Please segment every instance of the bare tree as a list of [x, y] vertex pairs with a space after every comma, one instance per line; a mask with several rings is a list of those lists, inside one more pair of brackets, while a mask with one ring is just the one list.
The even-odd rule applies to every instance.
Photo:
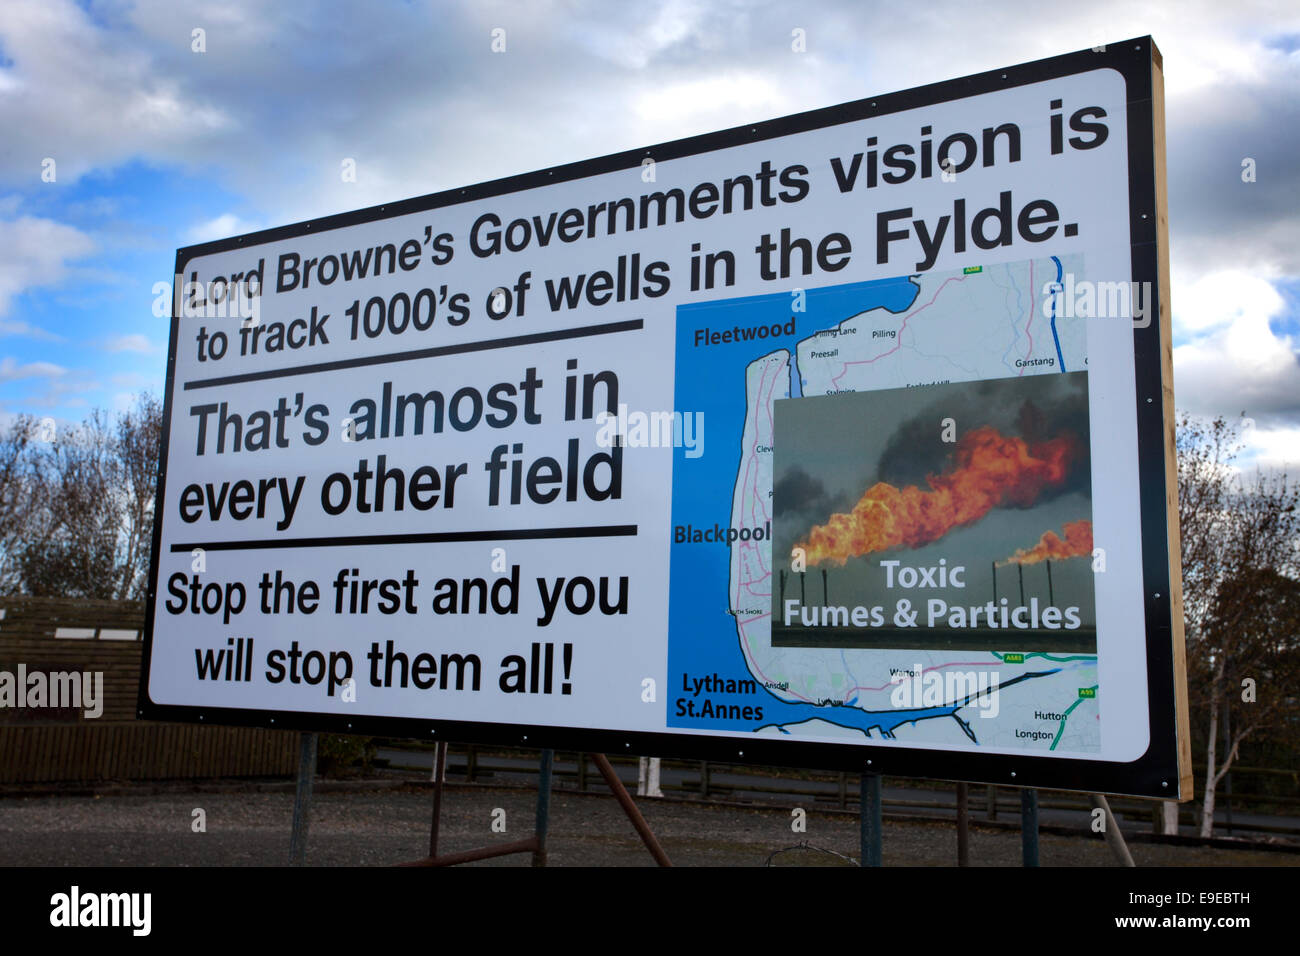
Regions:
[[43, 484], [36, 477], [33, 442], [41, 439], [41, 423], [29, 416], [18, 416], [8, 429], [0, 431], [0, 593], [5, 595], [21, 593], [23, 586], [20, 558], [34, 516], [42, 506], [40, 499]]
[[[1206, 777], [1201, 814], [1201, 835], [1211, 836], [1217, 787], [1236, 759], [1244, 739], [1265, 729], [1283, 725], [1293, 717], [1296, 705], [1291, 691], [1300, 653], [1300, 550], [1300, 491], [1284, 474], [1243, 476], [1232, 466], [1242, 447], [1239, 429], [1221, 418], [1205, 423], [1182, 414], [1178, 429], [1179, 496], [1190, 702], [1194, 714], [1206, 722]], [[1236, 719], [1221, 752], [1222, 726], [1230, 707]]]
[[0, 438], [0, 583], [7, 593], [68, 597], [138, 599], [143, 593], [153, 530], [155, 481], [161, 435], [161, 405], [152, 395], [144, 394], [132, 409], [119, 415], [111, 425], [103, 411], [95, 411], [80, 425], [54, 429], [28, 418], [20, 418]]
[[115, 468], [114, 483], [123, 497], [121, 508], [122, 538], [118, 563], [120, 571], [116, 589], [117, 598], [138, 600], [143, 597], [151, 547], [155, 510], [154, 501], [162, 435], [162, 405], [154, 395], [145, 392], [138, 400], [136, 406], [118, 417], [113, 447]]
[[118, 498], [113, 482], [111, 435], [104, 412], [95, 410], [81, 426], [61, 428], [54, 441], [29, 445], [35, 461], [34, 473], [42, 505], [29, 520], [19, 559], [26, 594], [109, 599], [114, 596]]

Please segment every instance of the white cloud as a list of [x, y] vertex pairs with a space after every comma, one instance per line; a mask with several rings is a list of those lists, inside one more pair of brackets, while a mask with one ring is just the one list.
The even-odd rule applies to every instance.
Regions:
[[[0, 90], [0, 108], [9, 148], [1, 165], [12, 180], [38, 184], [41, 170], [31, 157], [52, 157], [58, 164], [58, 182], [73, 181], [96, 167], [116, 164], [142, 152], [174, 152], [177, 144], [211, 145], [210, 135], [232, 125], [222, 110], [184, 92], [185, 77], [155, 70], [155, 58], [122, 23], [110, 23], [107, 29], [93, 22], [87, 12], [68, 0], [8, 0], [0, 6], [0, 39], [13, 65], [6, 70], [10, 88]], [[189, 51], [189, 28], [172, 41]]]
[[[43, 390], [31, 392], [21, 397], [20, 407], [24, 410], [38, 409], [87, 408], [91, 404], [86, 397], [95, 395], [103, 390], [103, 386], [90, 369], [66, 369], [56, 366], [49, 366], [57, 371], [48, 373], [43, 382]], [[4, 363], [0, 361], [0, 381], [4, 378]], [[33, 375], [16, 377], [39, 377], [42, 372], [38, 371]], [[34, 363], [35, 366], [46, 366], [48, 363]]]
[[196, 244], [254, 232], [265, 227], [254, 222], [242, 219], [232, 213], [226, 213], [191, 227], [186, 234], [189, 241]]
[[119, 388], [128, 389], [161, 391], [163, 383], [161, 376], [144, 374], [137, 372], [124, 372], [111, 375], [111, 383]]
[[33, 326], [28, 323], [19, 321], [0, 320], [0, 336], [23, 336], [48, 341], [66, 341], [63, 337]]
[[[641, 29], [628, 29], [627, 24], [606, 20], [601, 22], [579, 19], [575, 31], [585, 50], [595, 56], [627, 69], [642, 70], [652, 65], [656, 59], [684, 45], [700, 49], [716, 49], [724, 45], [725, 33], [715, 29], [708, 23], [709, 5], [678, 0], [667, 0], [656, 9], [646, 9]], [[745, 11], [738, 9], [734, 12], [738, 21], [745, 17]], [[733, 22], [733, 31], [739, 27], [739, 23]], [[602, 10], [593, 11], [598, 17]]]
[[133, 409], [139, 397], [133, 393], [127, 392], [119, 392], [114, 394], [112, 401], [112, 412], [116, 414], [127, 412]]
[[93, 240], [76, 228], [48, 219], [25, 216], [14, 220], [0, 221], [0, 248], [6, 251], [0, 258], [0, 316], [7, 315], [13, 298], [31, 288], [55, 284], [63, 279], [68, 271], [68, 263], [88, 255], [96, 248]]
[[1249, 430], [1246, 435], [1246, 447], [1242, 455], [1265, 470], [1276, 471], [1284, 471], [1294, 478], [1300, 478], [1300, 425], [1267, 429], [1258, 427]]
[[1204, 276], [1173, 298], [1177, 326], [1193, 334], [1191, 340], [1173, 349], [1175, 396], [1179, 406], [1197, 414], [1235, 414], [1242, 411], [1270, 427], [1278, 427], [1279, 418], [1300, 418], [1300, 355], [1293, 337], [1274, 333], [1269, 320], [1283, 311], [1286, 303], [1271, 285], [1261, 279], [1233, 271]]
[[703, 76], [646, 90], [636, 100], [634, 113], [644, 122], [664, 127], [669, 121], [682, 122], [696, 119], [699, 115], [729, 117], [721, 120], [720, 126], [734, 125], [737, 117], [775, 115], [790, 111], [790, 105], [779, 83], [774, 82], [760, 71], [740, 71], [723, 75]]
[[1205, 274], [1188, 283], [1180, 273], [1175, 278], [1171, 295], [1175, 325], [1178, 331], [1195, 335], [1226, 326], [1252, 316], [1270, 317], [1279, 314], [1285, 307], [1285, 301], [1269, 281], [1259, 275], [1233, 269]]
[[13, 381], [27, 378], [57, 376], [63, 375], [66, 371], [64, 367], [46, 362], [34, 362], [20, 365], [17, 360], [12, 357], [5, 357], [0, 362], [0, 381]]
[[[1268, 103], [1245, 89], [1293, 89], [1294, 58], [1267, 44], [1271, 35], [1300, 31], [1300, 15], [1277, 2], [1240, 0], [1230, 8], [1205, 0], [1155, 10], [1107, 0], [1032, 17], [1015, 1], [982, 5], [978, 17], [954, 0], [881, 12], [881, 4], [838, 2], [801, 10], [780, 2], [662, 0], [619, 6], [589, 0], [521, 5], [470, 0], [436, 6], [392, 5], [379, 17], [364, 7], [341, 7], [326, 18], [304, 12], [301, 4], [229, 0], [218, 6], [147, 0], [88, 13], [68, 0], [6, 0], [0, 7], [0, 41], [15, 65], [5, 72], [26, 85], [22, 98], [0, 94], [0, 121], [14, 142], [0, 159], [0, 176], [33, 183], [31, 156], [60, 155], [60, 179], [141, 155], [213, 174], [277, 223], [345, 210], [911, 86], [1152, 32], [1165, 54], [1171, 128], [1202, 120], [1200, 91], [1212, 91], [1240, 117], [1259, 110], [1255, 128], [1271, 129]], [[358, 158], [358, 183], [340, 184], [339, 161]], [[507, 53], [491, 53], [490, 30], [507, 29]], [[207, 53], [190, 52], [190, 30], [205, 27]], [[242, 231], [246, 222], [222, 229], [219, 216], [201, 238]], [[791, 52], [793, 28], [806, 30], [807, 53]]]
[[108, 339], [107, 348], [112, 352], [132, 352], [147, 353], [155, 351], [155, 345], [144, 334], [129, 334]]
[[[187, 241], [200, 242], [850, 100], [1151, 33], [1164, 54], [1169, 140], [1170, 205], [1179, 402], [1184, 408], [1300, 419], [1294, 341], [1272, 334], [1266, 320], [1283, 309], [1273, 283], [1300, 271], [1296, 187], [1300, 183], [1299, 56], [1275, 38], [1300, 33], [1300, 7], [1282, 2], [1195, 0], [1157, 8], [1107, 0], [1027, 15], [1039, 8], [1009, 0], [972, 7], [952, 0], [908, 6], [841, 0], [803, 7], [776, 0], [651, 0], [627, 6], [580, 0], [514, 4], [490, 0], [388, 5], [381, 16], [360, 5], [317, 16], [301, 2], [193, 4], [153, 0], [85, 7], [70, 0], [0, 0], [0, 44], [13, 65], [0, 70], [0, 184], [40, 191], [39, 158], [56, 157], [60, 184], [132, 160], [180, 168], [235, 197], [219, 199], [251, 218], [228, 212], [190, 227]], [[52, 244], [0, 221], [0, 248], [20, 250], [16, 262], [0, 261], [0, 317], [20, 291], [68, 279], [67, 266], [91, 241], [74, 230]], [[1242, 184], [1239, 163], [1246, 154], [1259, 160], [1259, 182]], [[490, 30], [507, 29], [508, 53], [491, 53]], [[358, 182], [340, 182], [342, 158], [357, 158]], [[190, 52], [190, 30], [206, 28], [207, 53]], [[793, 28], [806, 29], [807, 53], [790, 50]], [[0, 217], [17, 214], [18, 199], [0, 197]]]

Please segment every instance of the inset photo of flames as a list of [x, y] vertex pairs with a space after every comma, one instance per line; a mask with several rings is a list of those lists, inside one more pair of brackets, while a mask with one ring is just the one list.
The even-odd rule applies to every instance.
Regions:
[[1096, 638], [1087, 372], [1074, 372], [789, 399], [775, 402], [772, 645], [796, 647], [967, 649], [1096, 653]]

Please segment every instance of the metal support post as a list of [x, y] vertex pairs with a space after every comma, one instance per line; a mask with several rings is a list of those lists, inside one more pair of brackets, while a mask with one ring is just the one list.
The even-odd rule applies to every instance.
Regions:
[[959, 867], [969, 867], [969, 825], [968, 784], [959, 781], [956, 792], [957, 808], [957, 863]]
[[1022, 865], [1026, 867], [1039, 867], [1038, 804], [1037, 790], [1025, 788], [1021, 790], [1022, 844]]
[[290, 847], [290, 866], [303, 866], [305, 862], [314, 775], [316, 770], [318, 737], [315, 733], [300, 733], [300, 754], [293, 811]]
[[547, 854], [546, 841], [549, 823], [549, 810], [552, 782], [552, 774], [554, 751], [549, 748], [541, 751], [535, 823], [535, 836], [537, 844], [532, 856], [532, 866], [543, 867], [547, 865]]
[[860, 784], [860, 839], [861, 867], [878, 867], [882, 865], [882, 805], [881, 778], [877, 773], [866, 772], [861, 775]]
[[1135, 864], [1121, 830], [1105, 796], [1101, 794], [1091, 794], [1090, 798], [1093, 808], [1103, 810], [1104, 827], [1103, 832], [1107, 843], [1120, 865], [1133, 868]]

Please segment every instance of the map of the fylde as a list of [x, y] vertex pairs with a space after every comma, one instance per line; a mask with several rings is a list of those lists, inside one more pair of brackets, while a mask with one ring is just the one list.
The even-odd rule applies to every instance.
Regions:
[[[677, 454], [674, 474], [669, 726], [699, 730], [787, 735], [828, 740], [892, 740], [926, 746], [1091, 754], [1101, 749], [1096, 651], [1034, 650], [1034, 642], [1004, 622], [1005, 643], [973, 650], [953, 647], [773, 646], [774, 595], [822, 604], [825, 579], [814, 566], [805, 574], [773, 540], [776, 404], [778, 400], [1087, 371], [1086, 321], [1062, 297], [1085, 280], [1081, 257], [1047, 257], [998, 265], [681, 307], [678, 312], [675, 408], [702, 412], [717, 445], [696, 461]], [[1057, 583], [1088, 568], [1089, 553], [1056, 552]], [[1024, 568], [1008, 568], [1000, 586], [1015, 606], [1016, 572], [1025, 606]], [[975, 527], [954, 527], [944, 542], [979, 533]], [[924, 622], [926, 602], [920, 591], [909, 594]], [[996, 635], [999, 607], [995, 600], [986, 613]], [[892, 625], [896, 604], [881, 608]], [[859, 624], [879, 624], [865, 611]], [[827, 510], [839, 507], [827, 491]]]

